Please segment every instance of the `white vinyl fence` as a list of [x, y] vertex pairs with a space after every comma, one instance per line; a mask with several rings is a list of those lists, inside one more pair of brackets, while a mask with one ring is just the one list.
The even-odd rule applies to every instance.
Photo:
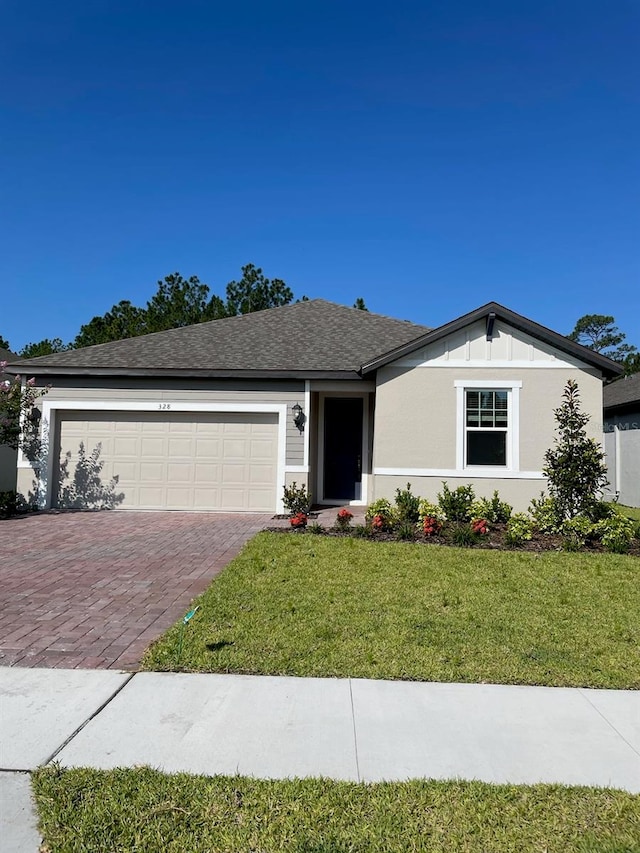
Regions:
[[604, 433], [604, 447], [607, 460], [609, 484], [606, 490], [607, 497], [616, 497], [622, 505], [640, 507], [640, 414], [621, 416], [605, 420]]

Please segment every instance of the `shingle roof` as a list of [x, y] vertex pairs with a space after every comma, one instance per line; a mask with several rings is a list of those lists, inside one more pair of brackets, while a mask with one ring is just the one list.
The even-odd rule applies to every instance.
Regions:
[[18, 356], [6, 349], [0, 348], [0, 361], [13, 362], [18, 361]]
[[636, 405], [640, 406], [640, 372], [621, 379], [605, 386], [603, 392], [604, 408], [606, 409], [615, 407]]
[[28, 370], [38, 374], [62, 372], [93, 373], [157, 373], [166, 371], [204, 375], [284, 375], [357, 373], [363, 363], [426, 333], [427, 327], [335, 304], [319, 298], [282, 307], [64, 352], [28, 360]]

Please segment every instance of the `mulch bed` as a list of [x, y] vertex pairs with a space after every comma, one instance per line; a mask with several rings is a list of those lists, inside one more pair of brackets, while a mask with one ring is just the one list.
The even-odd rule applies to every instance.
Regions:
[[[564, 538], [560, 535], [534, 533], [531, 539], [516, 547], [504, 543], [506, 524], [491, 524], [488, 534], [479, 536], [476, 542], [468, 547], [486, 550], [503, 550], [538, 553], [543, 552], [555, 552], [568, 550], [563, 547]], [[461, 546], [451, 540], [450, 534], [428, 536], [417, 531], [413, 539], [405, 539], [390, 531], [377, 531], [368, 535], [360, 535], [353, 526], [349, 529], [343, 530], [332, 527], [323, 527], [322, 532], [289, 527], [267, 527], [268, 532], [296, 534], [321, 535], [339, 538], [354, 537], [366, 539], [370, 541], [391, 542], [408, 541], [428, 545]], [[610, 553], [597, 541], [590, 541], [578, 551], [585, 553]], [[640, 557], [640, 540], [635, 539], [627, 554], [633, 556]], [[289, 516], [280, 516], [281, 519]]]

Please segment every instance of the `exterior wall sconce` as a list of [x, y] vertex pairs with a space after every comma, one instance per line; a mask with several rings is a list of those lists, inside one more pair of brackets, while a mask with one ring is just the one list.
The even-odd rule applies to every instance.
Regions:
[[306, 421], [306, 417], [302, 408], [297, 402], [292, 408], [293, 418], [294, 424], [301, 434], [304, 430], [304, 426]]

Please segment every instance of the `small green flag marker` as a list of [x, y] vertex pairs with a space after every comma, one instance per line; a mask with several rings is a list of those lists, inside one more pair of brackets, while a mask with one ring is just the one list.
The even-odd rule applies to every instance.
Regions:
[[183, 618], [180, 628], [179, 637], [176, 665], [179, 665], [181, 658], [183, 643], [184, 631], [185, 627], [193, 617], [197, 611], [201, 607], [198, 605], [193, 609], [187, 612]]

